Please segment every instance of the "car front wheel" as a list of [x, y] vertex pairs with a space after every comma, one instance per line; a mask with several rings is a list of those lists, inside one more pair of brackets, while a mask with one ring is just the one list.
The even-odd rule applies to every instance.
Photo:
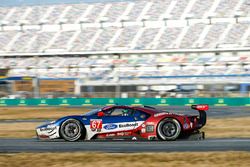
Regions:
[[181, 128], [180, 123], [175, 119], [171, 118], [167, 118], [163, 120], [158, 124], [157, 131], [157, 133], [159, 137], [161, 140], [165, 140], [169, 141], [172, 140], [176, 140], [179, 136], [181, 132]]
[[83, 133], [83, 127], [82, 125], [78, 120], [74, 119], [69, 119], [65, 121], [61, 124], [60, 131], [61, 137], [67, 141], [76, 141], [80, 139], [82, 137]]

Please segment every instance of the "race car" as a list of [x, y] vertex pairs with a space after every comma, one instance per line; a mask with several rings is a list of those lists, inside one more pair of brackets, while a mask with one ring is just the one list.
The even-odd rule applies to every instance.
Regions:
[[76, 115], [63, 117], [57, 120], [40, 126], [36, 128], [36, 131], [38, 139], [56, 139], [61, 138], [67, 141], [88, 140], [162, 140], [169, 141], [181, 138], [189, 138], [193, 136], [197, 139], [204, 139], [204, 132], [200, 132], [200, 130], [206, 123], [206, 112], [209, 108], [209, 105], [192, 105], [191, 108], [198, 111], [200, 115], [189, 115], [177, 114], [160, 110], [149, 106], [126, 106], [120, 105], [108, 106], [94, 110], [82, 115]]

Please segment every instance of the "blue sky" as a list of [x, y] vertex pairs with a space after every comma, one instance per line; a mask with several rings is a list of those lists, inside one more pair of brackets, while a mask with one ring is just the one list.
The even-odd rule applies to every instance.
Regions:
[[[118, 1], [123, 1], [121, 0], [0, 0], [0, 6], [17, 6], [34, 5], [38, 5], [53, 4], [68, 3], [72, 3], [89, 2], [87, 3], [96, 2], [108, 2], [113, 1], [111, 2]], [[125, 1], [127, 0], [122, 0]]]

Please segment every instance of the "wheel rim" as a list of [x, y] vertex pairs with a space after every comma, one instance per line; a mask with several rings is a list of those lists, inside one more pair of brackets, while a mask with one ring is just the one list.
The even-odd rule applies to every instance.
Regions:
[[166, 122], [162, 127], [162, 132], [163, 132], [165, 136], [169, 137], [174, 136], [177, 130], [177, 128], [175, 124], [171, 122]]
[[77, 136], [79, 133], [79, 126], [75, 123], [70, 123], [66, 124], [64, 128], [64, 132], [66, 136], [71, 138]]

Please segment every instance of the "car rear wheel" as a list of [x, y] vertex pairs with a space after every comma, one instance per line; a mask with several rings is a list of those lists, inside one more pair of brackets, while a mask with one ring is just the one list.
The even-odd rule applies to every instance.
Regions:
[[158, 124], [157, 131], [157, 133], [159, 137], [161, 140], [165, 140], [169, 141], [172, 140], [176, 140], [179, 136], [181, 132], [181, 128], [180, 123], [175, 119], [171, 118], [167, 118], [163, 120]]
[[60, 131], [61, 137], [67, 141], [76, 141], [80, 139], [83, 135], [83, 127], [82, 125], [78, 120], [74, 119], [69, 119], [65, 121], [61, 124]]

